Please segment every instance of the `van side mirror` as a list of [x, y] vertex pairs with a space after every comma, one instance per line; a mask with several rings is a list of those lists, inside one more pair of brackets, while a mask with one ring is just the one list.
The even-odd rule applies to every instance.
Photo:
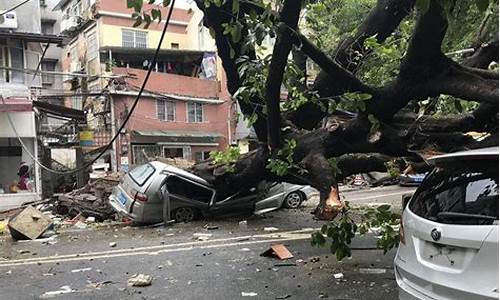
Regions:
[[402, 206], [402, 210], [404, 211], [407, 205], [411, 199], [413, 195], [413, 193], [407, 193], [402, 195], [402, 200], [401, 204]]

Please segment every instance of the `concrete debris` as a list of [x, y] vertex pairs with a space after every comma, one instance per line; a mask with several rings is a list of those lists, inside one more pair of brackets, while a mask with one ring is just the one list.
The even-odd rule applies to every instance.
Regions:
[[242, 220], [244, 221], [240, 221], [239, 224], [239, 228], [241, 229], [245, 229], [249, 228], [247, 226], [248, 224], [246, 220]]
[[241, 292], [241, 296], [244, 297], [254, 297], [258, 295], [257, 293], [253, 292]]
[[21, 254], [26, 254], [30, 253], [30, 251], [25, 249], [18, 250], [18, 253]]
[[120, 180], [120, 174], [108, 174], [107, 176], [100, 178], [90, 179], [88, 184], [83, 187], [64, 194], [56, 194], [57, 200], [55, 207], [55, 213], [62, 215], [67, 215], [73, 217], [81, 214], [83, 217], [83, 221], [91, 223], [96, 221], [101, 222], [107, 219], [113, 219], [115, 215], [115, 210], [108, 204], [108, 198], [115, 186], [119, 184]]
[[343, 273], [335, 273], [334, 276], [335, 279], [343, 279], [344, 277]]
[[270, 257], [276, 257], [282, 260], [288, 259], [293, 257], [292, 253], [282, 244], [274, 244], [267, 250], [261, 254], [261, 256]]
[[22, 240], [29, 239], [33, 240], [41, 236], [52, 224], [52, 222], [50, 218], [32, 206], [28, 206], [22, 211], [17, 215], [10, 219], [8, 223], [8, 227], [11, 235], [15, 240]]
[[386, 273], [386, 269], [380, 268], [359, 268], [359, 272], [362, 274], [384, 274]]
[[128, 280], [128, 285], [130, 286], [141, 287], [150, 286], [152, 283], [152, 279], [153, 279], [151, 275], [141, 274], [135, 274], [130, 278]]
[[319, 298], [328, 298], [328, 295], [324, 293], [320, 293], [318, 297]]
[[279, 229], [275, 227], [264, 227], [264, 231], [269, 232], [278, 231]]
[[286, 299], [291, 298], [291, 295], [289, 294], [284, 294], [286, 295], [276, 296], [275, 299]]
[[87, 224], [81, 221], [77, 221], [73, 226], [79, 229], [85, 229], [87, 228]]
[[314, 257], [312, 257], [310, 258], [310, 262], [315, 263], [320, 261], [320, 257], [316, 256]]
[[204, 229], [209, 230], [216, 230], [220, 228], [218, 226], [206, 224], [205, 226], [204, 224]]
[[247, 248], [242, 248], [240, 249], [239, 250], [239, 251], [246, 252], [251, 251], [251, 249]]
[[109, 245], [109, 247], [116, 247], [117, 245], [117, 243], [115, 242], [110, 242]]
[[212, 237], [212, 234], [204, 233], [194, 233], [193, 235], [193, 239], [200, 241], [205, 241], [209, 240], [210, 237]]
[[89, 267], [87, 268], [78, 269], [74, 269], [70, 272], [74, 273], [77, 273], [84, 272], [92, 270], [93, 269]]
[[77, 290], [73, 290], [70, 286], [65, 285], [67, 286], [62, 286], [61, 285], [60, 290], [46, 292], [39, 297], [41, 298], [52, 298], [62, 294], [74, 293]]
[[100, 289], [102, 286], [113, 283], [111, 280], [108, 280], [104, 281], [91, 283], [87, 286], [92, 287], [93, 287], [97, 289]]

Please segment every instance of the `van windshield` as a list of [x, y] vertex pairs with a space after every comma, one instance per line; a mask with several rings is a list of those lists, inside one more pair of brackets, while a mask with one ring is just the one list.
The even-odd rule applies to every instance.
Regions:
[[144, 184], [155, 171], [155, 169], [152, 165], [148, 164], [144, 164], [135, 168], [129, 172], [130, 177], [140, 186], [144, 185]]
[[409, 206], [410, 210], [416, 214], [422, 217], [435, 222], [450, 224], [471, 225], [489, 225], [498, 223], [499, 214], [498, 165], [498, 161], [491, 161], [489, 164], [472, 162], [465, 164], [456, 165], [452, 163], [444, 168], [437, 167], [424, 182], [417, 191]]

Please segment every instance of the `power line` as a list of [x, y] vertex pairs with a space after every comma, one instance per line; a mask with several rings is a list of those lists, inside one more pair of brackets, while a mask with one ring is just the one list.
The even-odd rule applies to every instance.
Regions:
[[14, 6], [0, 13], [0, 16], [2, 16], [13, 10], [14, 10], [30, 1], [31, 0], [26, 0], [22, 2], [21, 3]]
[[[142, 85], [130, 110], [130, 111], [112, 139], [96, 157], [82, 167], [68, 171], [60, 171], [54, 170], [42, 164], [28, 149], [20, 137], [13, 123], [9, 113], [7, 111], [6, 114], [9, 122], [14, 132], [22, 147], [33, 160], [37, 164], [45, 170], [56, 174], [65, 175], [76, 173], [84, 170], [89, 167], [103, 155], [112, 145], [119, 136], [122, 131], [127, 123], [136, 107], [153, 69], [153, 68], [156, 63], [161, 46], [166, 33], [166, 30], [170, 21], [173, 11], [175, 0], [172, 0], [168, 15], [160, 38], [155, 53], [153, 57], [152, 62], [145, 77]], [[5, 105], [5, 100], [1, 96], [0, 98]]]
[[[93, 75], [75, 72], [68, 72], [50, 71], [38, 70], [23, 68], [14, 68], [10, 67], [0, 66], [0, 70], [6, 70], [24, 73], [27, 74], [32, 74], [37, 73], [49, 75], [58, 76], [65, 77], [63, 76], [72, 77], [90, 77], [95, 78], [112, 79], [123, 78], [132, 77], [129, 75]], [[42, 55], [41, 60], [44, 59]]]

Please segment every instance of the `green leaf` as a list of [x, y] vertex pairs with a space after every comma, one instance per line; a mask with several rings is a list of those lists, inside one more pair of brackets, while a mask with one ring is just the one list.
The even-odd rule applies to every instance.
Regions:
[[239, 0], [232, 0], [232, 13], [236, 15], [239, 13]]
[[[415, 5], [419, 11], [420, 10], [422, 13], [426, 13], [429, 8], [431, 0], [416, 0]], [[433, 0], [435, 1], [437, 0]]]
[[463, 111], [463, 108], [459, 100], [455, 100], [454, 102], [454, 106], [456, 110], [460, 113], [464, 112]]
[[166, 7], [170, 5], [171, 1], [172, 0], [163, 0], [163, 6]]
[[159, 23], [161, 20], [161, 10], [157, 9], [153, 9], [151, 12], [151, 15], [153, 19], [157, 19]]
[[392, 205], [386, 204], [384, 204], [379, 206], [378, 205], [377, 210], [380, 212], [382, 212], [390, 210], [391, 206]]
[[365, 93], [361, 93], [357, 94], [358, 96], [358, 100], [367, 101], [365, 100], [370, 100], [372, 97], [372, 95]]
[[487, 10], [489, 6], [489, 0], [475, 0], [475, 3], [477, 7], [480, 12], [483, 12]]
[[240, 41], [241, 39], [241, 29], [242, 29], [240, 24], [238, 23], [236, 23], [233, 27], [232, 25], [231, 34], [231, 38], [233, 43], [236, 43]]
[[233, 48], [231, 46], [230, 48], [230, 58], [233, 59], [234, 59], [235, 56], [235, 52]]

